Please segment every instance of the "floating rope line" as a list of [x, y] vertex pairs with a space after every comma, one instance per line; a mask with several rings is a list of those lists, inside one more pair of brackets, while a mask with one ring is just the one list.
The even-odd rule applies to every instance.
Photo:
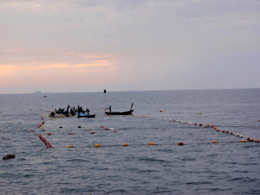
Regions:
[[[219, 142], [215, 141], [209, 142], [189, 143], [185, 143], [185, 144], [182, 142], [177, 143], [161, 144], [156, 144], [152, 142], [150, 142], [147, 144], [136, 144], [130, 145], [127, 143], [122, 144], [110, 145], [103, 145], [97, 144], [90, 146], [77, 146], [69, 145], [69, 144], [65, 147], [66, 146], [56, 147], [50, 147], [53, 148], [91, 148], [108, 147], [120, 147], [137, 146], [161, 146], [165, 145], [172, 146], [176, 145], [180, 146], [191, 145], [195, 145], [212, 144], [226, 144], [239, 143], [243, 143], [247, 142], [246, 140], [243, 140], [239, 141], [233, 141]], [[258, 143], [260, 142], [255, 142]], [[48, 148], [47, 146], [46, 148]]]
[[40, 141], [41, 139], [43, 143], [44, 142], [46, 146], [46, 148], [52, 148], [52, 146], [44, 137], [39, 134], [35, 134], [36, 137], [37, 135], [40, 139]]
[[[237, 133], [238, 134], [236, 134], [232, 132], [226, 131], [224, 130], [220, 131], [220, 129], [219, 129], [214, 125], [210, 125], [208, 124], [205, 126], [204, 127], [210, 128], [209, 127], [213, 128], [217, 132], [227, 133], [225, 134], [233, 135], [240, 138], [243, 138], [244, 136]], [[173, 119], [169, 119], [165, 118], [166, 121], [171, 121], [180, 123], [184, 124], [193, 125], [204, 126], [201, 124], [203, 123], [195, 123], [182, 121]], [[249, 137], [247, 137], [247, 139], [249, 142], [253, 142], [254, 141], [258, 143], [259, 141], [260, 140], [256, 139], [255, 140]]]

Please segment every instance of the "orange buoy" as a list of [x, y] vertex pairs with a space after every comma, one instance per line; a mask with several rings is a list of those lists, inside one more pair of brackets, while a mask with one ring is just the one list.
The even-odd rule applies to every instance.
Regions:
[[100, 145], [99, 144], [95, 144], [95, 147], [99, 147]]
[[243, 140], [240, 141], [243, 143], [245, 143], [247, 141], [243, 139]]
[[128, 143], [124, 143], [124, 146], [128, 146]]
[[149, 145], [154, 145], [154, 143], [153, 142], [149, 142]]
[[214, 141], [211, 142], [213, 143], [218, 143], [218, 142], [214, 140]]
[[73, 147], [70, 145], [65, 146], [68, 148], [69, 148]]
[[46, 134], [49, 135], [51, 135], [51, 133]]
[[179, 142], [178, 145], [184, 145], [183, 142]]

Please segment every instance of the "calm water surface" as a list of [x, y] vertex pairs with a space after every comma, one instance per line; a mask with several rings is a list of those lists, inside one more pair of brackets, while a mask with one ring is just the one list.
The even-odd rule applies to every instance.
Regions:
[[[48, 98], [43, 98], [43, 94], [0, 95], [0, 134], [1, 158], [7, 154], [15, 154], [17, 158], [0, 161], [0, 194], [193, 194], [260, 194], [260, 144], [253, 142], [241, 143], [241, 138], [225, 133], [215, 131], [211, 128], [205, 128], [206, 124], [214, 125], [221, 129], [256, 139], [260, 139], [260, 89], [238, 89], [236, 90], [210, 90], [176, 91], [126, 92], [90, 93], [77, 93], [47, 94]], [[96, 118], [82, 118], [72, 117], [50, 120], [48, 113], [51, 108], [67, 107], [68, 104], [72, 106], [80, 105], [89, 108], [92, 114], [96, 114]], [[104, 116], [104, 108], [111, 104], [113, 111], [124, 111], [129, 110], [132, 102], [134, 103], [134, 116]], [[50, 142], [53, 148], [46, 149], [44, 143], [34, 134], [39, 133]], [[185, 122], [192, 122], [192, 125], [165, 120], [165, 118], [179, 120]], [[45, 121], [44, 127], [45, 131], [40, 128], [36, 128], [42, 121], [42, 113]], [[129, 147], [123, 147], [123, 143], [128, 143]], [[94, 148], [94, 144], [98, 144], [102, 147]], [[214, 139], [219, 144], [211, 144]], [[179, 146], [178, 142], [183, 142], [184, 146]], [[202, 122], [203, 126], [193, 125]], [[151, 141], [155, 145], [147, 145]], [[74, 148], [66, 148], [67, 144]], [[92, 130], [96, 134], [89, 134]], [[104, 126], [107, 130], [99, 126]], [[49, 131], [52, 135], [48, 136]]]

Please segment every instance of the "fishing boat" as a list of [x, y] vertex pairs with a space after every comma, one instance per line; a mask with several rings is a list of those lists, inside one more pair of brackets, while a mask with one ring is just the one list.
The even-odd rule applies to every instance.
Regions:
[[81, 113], [82, 114], [76, 115], [80, 118], [82, 117], [89, 118], [95, 118], [95, 114], [91, 115], [89, 115]]
[[135, 110], [128, 110], [130, 111], [120, 112], [104, 112], [108, 115], [128, 115], [133, 114], [131, 113]]
[[134, 110], [133, 108], [132, 110], [133, 104], [132, 102], [131, 107], [129, 111], [119, 112], [115, 111], [117, 112], [112, 112], [111, 110], [111, 106], [109, 106], [109, 111], [107, 112], [105, 112], [105, 114], [110, 115], [131, 115]]

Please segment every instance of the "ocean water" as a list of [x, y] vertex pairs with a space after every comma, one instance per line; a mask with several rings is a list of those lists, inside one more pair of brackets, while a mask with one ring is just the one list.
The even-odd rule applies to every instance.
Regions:
[[[0, 161], [0, 194], [186, 194], [260, 194], [260, 143], [250, 142], [242, 143], [241, 139], [247, 138], [260, 139], [260, 89], [235, 89], [231, 90], [203, 90], [169, 91], [126, 92], [88, 93], [53, 93], [44, 98], [42, 94], [12, 94], [0, 95], [0, 138], [1, 158], [7, 154], [15, 154], [17, 158]], [[96, 114], [96, 118], [83, 118], [71, 117], [50, 119], [47, 113], [53, 108], [66, 108], [68, 104], [74, 106], [80, 105], [90, 109], [90, 114]], [[112, 105], [112, 111], [125, 111], [130, 109], [131, 103], [134, 103], [134, 116], [106, 116], [103, 109]], [[40, 134], [49, 141], [53, 148], [49, 148], [34, 134]], [[243, 135], [244, 138], [221, 132], [222, 130], [231, 131], [235, 134]], [[205, 124], [214, 125], [221, 130], [217, 132], [212, 128], [207, 128]], [[44, 120], [44, 128], [36, 128]], [[174, 123], [172, 119], [183, 121]], [[219, 142], [212, 145], [213, 139]], [[192, 122], [191, 126], [184, 122]], [[151, 141], [155, 145], [147, 145]], [[96, 148], [95, 144], [99, 144], [100, 148]], [[183, 142], [183, 147], [177, 144]], [[124, 142], [130, 145], [124, 147]], [[66, 148], [69, 144], [73, 148]], [[200, 123], [204, 126], [195, 125]]]

